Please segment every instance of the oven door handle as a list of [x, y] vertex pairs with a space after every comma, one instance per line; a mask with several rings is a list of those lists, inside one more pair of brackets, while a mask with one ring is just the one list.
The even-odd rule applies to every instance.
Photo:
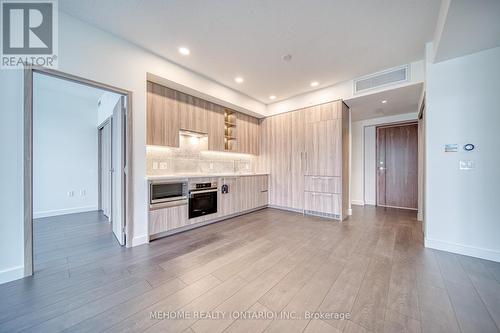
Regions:
[[196, 190], [196, 191], [194, 190], [190, 191], [190, 197], [191, 197], [196, 194], [211, 193], [216, 192], [219, 190], [217, 189], [211, 189], [207, 190]]

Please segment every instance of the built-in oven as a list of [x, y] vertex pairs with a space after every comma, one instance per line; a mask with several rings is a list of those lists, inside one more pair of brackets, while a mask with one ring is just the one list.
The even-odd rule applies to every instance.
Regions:
[[151, 181], [150, 186], [150, 208], [154, 209], [168, 207], [176, 206], [178, 205], [187, 204], [188, 198], [188, 183], [187, 179], [182, 179], [180, 180], [161, 180]]
[[217, 197], [218, 191], [217, 182], [208, 182], [204, 183], [194, 183], [190, 185], [189, 194], [189, 219], [205, 215], [212, 214], [217, 212]]

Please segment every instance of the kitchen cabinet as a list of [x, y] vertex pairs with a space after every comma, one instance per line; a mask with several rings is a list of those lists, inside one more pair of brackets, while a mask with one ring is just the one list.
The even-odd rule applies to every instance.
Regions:
[[321, 176], [341, 176], [342, 168], [342, 141], [341, 120], [328, 120], [312, 122], [307, 123], [306, 148], [306, 158], [307, 160], [306, 175]]
[[208, 122], [207, 126], [208, 138], [208, 149], [212, 151], [224, 151], [224, 130], [225, 126], [224, 121], [224, 107], [211, 103], [207, 103], [207, 116]]
[[148, 81], [147, 84], [147, 145], [153, 145], [179, 147], [179, 130], [180, 126], [179, 111], [176, 105], [175, 96], [176, 91]]
[[192, 96], [181, 92], [176, 91], [176, 104], [178, 108], [179, 115], [180, 121], [180, 129], [202, 133], [207, 133], [207, 105], [207, 101]]
[[349, 109], [341, 100], [327, 103], [269, 117], [262, 120], [260, 126], [261, 148], [259, 158], [259, 170], [263, 172], [269, 172], [269, 205], [275, 207], [308, 212], [342, 219], [347, 216], [349, 204], [349, 189], [348, 185], [349, 173]]
[[165, 208], [154, 210], [149, 210], [149, 234], [154, 235], [169, 231], [175, 229], [180, 228], [189, 224], [188, 215], [188, 205], [181, 205], [179, 206]]
[[258, 155], [259, 153], [259, 120], [256, 118], [242, 113], [238, 113], [237, 116], [236, 124], [237, 152]]
[[332, 193], [305, 192], [305, 212], [314, 215], [336, 218], [340, 218], [341, 210], [341, 195]]
[[220, 196], [220, 206], [221, 216], [224, 216], [234, 214], [241, 210], [240, 207], [240, 190], [239, 181], [238, 177], [223, 177], [220, 182], [219, 187], [222, 187], [224, 184], [228, 186], [228, 193], [222, 193], [219, 190]]

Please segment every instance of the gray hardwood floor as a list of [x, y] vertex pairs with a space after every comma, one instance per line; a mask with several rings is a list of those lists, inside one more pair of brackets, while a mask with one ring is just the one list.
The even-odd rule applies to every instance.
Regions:
[[[274, 209], [266, 209], [155, 241], [149, 244], [129, 249], [119, 246], [113, 236], [109, 224], [97, 213], [76, 214], [36, 221], [34, 229], [35, 241], [35, 276], [0, 285], [0, 332], [263, 332], [498, 332], [500, 325], [500, 264], [487, 261], [423, 248], [421, 225], [411, 211], [355, 206], [352, 218], [342, 223]], [[150, 318], [156, 311], [166, 316], [177, 314], [177, 319]]]

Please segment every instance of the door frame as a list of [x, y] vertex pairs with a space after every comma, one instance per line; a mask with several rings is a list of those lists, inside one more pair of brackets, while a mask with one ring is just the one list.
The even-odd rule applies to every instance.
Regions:
[[[111, 145], [111, 159], [113, 155], [112, 145], [113, 131], [113, 119], [112, 115], [105, 120], [100, 124], [99, 124], [97, 128], [98, 138], [98, 209], [102, 211], [102, 181], [103, 181], [101, 172], [102, 166], [102, 133], [105, 126], [110, 125]], [[113, 193], [112, 192], [111, 207], [111, 213], [108, 219], [112, 223], [112, 209]], [[113, 188], [111, 184], [111, 190]]]
[[[382, 205], [379, 204], [379, 198], [378, 194], [379, 189], [378, 170], [379, 149], [378, 136], [378, 128], [384, 128], [399, 127], [413, 125], [417, 126], [417, 142], [418, 140], [418, 120], [412, 120], [410, 121], [405, 121], [393, 123], [384, 124], [380, 124], [375, 126], [375, 139], [376, 159], [375, 163], [376, 169], [376, 177], [375, 188], [376, 194], [375, 199], [375, 206], [378, 207], [392, 208], [410, 210], [414, 211], [418, 211], [418, 194], [417, 197], [417, 208], [399, 207], [396, 206]], [[418, 183], [418, 146], [417, 148], [417, 185]]]
[[41, 74], [108, 91], [126, 96], [127, 100], [126, 105], [126, 123], [124, 137], [126, 147], [125, 152], [126, 155], [124, 173], [126, 178], [125, 185], [125, 194], [126, 198], [124, 207], [125, 231], [125, 246], [131, 247], [131, 236], [133, 232], [133, 164], [132, 145], [133, 141], [132, 102], [132, 92], [128, 90], [80, 77], [60, 71], [32, 65], [26, 65], [24, 69], [23, 84], [24, 88], [23, 135], [24, 139], [23, 178], [24, 233], [24, 277], [34, 275], [33, 246], [33, 79], [34, 73]]

